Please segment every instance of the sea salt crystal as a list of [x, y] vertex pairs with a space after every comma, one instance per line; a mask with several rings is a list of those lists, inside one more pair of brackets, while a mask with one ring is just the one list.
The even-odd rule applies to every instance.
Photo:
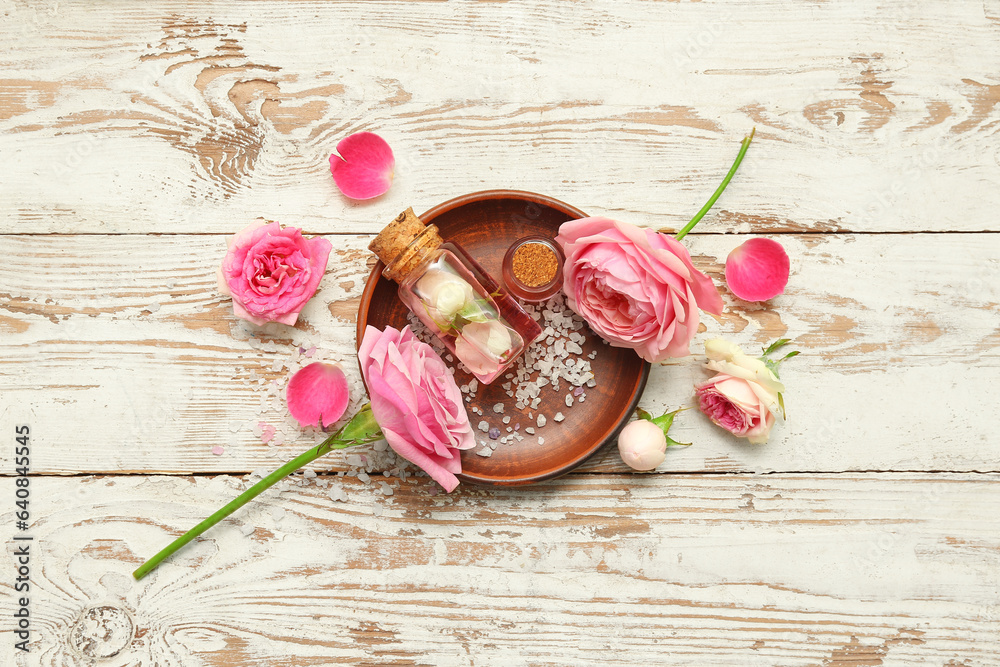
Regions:
[[582, 395], [584, 392], [583, 386], [579, 386], [574, 389], [573, 394], [573, 395], [578, 397]]
[[485, 447], [476, 452], [477, 455], [483, 457], [491, 457], [493, 452], [489, 447]]
[[534, 427], [525, 427], [525, 432], [531, 435], [535, 435], [535, 431]]
[[391, 496], [395, 493], [393, 489], [387, 482], [382, 482], [380, 485], [381, 489], [380, 489], [383, 496]]
[[[572, 407], [572, 406], [574, 402], [574, 398], [572, 393], [568, 393], [565, 397], [565, 405], [568, 407]], [[559, 421], [558, 418], [557, 421]]]
[[213, 455], [220, 456], [224, 453], [224, 448], [221, 446], [216, 445], [211, 448], [211, 452]]
[[367, 485], [371, 484], [370, 483], [370, 477], [367, 473], [363, 471], [359, 471], [357, 475], [358, 480]]
[[469, 389], [473, 394], [477, 392], [478, 388], [478, 380], [476, 379], [472, 379], [469, 383]]
[[547, 421], [545, 415], [541, 414], [538, 414], [536, 422], [538, 427], [541, 428], [545, 426]]
[[489, 428], [488, 435], [492, 440], [496, 440], [500, 435], [500, 431], [498, 427]]
[[250, 524], [243, 524], [240, 529], [241, 533], [245, 536], [249, 536], [251, 534], [255, 531], [255, 527]]
[[272, 519], [276, 522], [280, 521], [284, 518], [285, 510], [278, 508], [274, 508], [271, 512]]
[[479, 422], [478, 427], [480, 431], [484, 432], [488, 432], [489, 430], [489, 423], [484, 420]]
[[328, 496], [334, 501], [343, 502], [347, 501], [347, 495], [343, 488], [339, 485], [331, 488], [328, 492]]
[[346, 461], [349, 466], [356, 467], [360, 467], [364, 464], [360, 455], [355, 454], [351, 454], [346, 457]]
[[504, 404], [502, 403], [496, 403], [493, 407], [493, 412], [499, 414], [504, 412]]
[[543, 445], [544, 443], [545, 442], [543, 437], [539, 435], [538, 439], [538, 443], [539, 445]]
[[557, 412], [555, 416], [553, 417], [554, 421], [558, 422], [562, 422], [565, 418], [562, 412]]
[[510, 416], [504, 416], [502, 420], [503, 423], [505, 424], [509, 424], [511, 419]]

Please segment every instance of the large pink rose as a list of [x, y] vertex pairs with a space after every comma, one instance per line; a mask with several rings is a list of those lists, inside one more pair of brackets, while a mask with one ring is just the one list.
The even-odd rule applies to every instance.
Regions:
[[634, 349], [645, 361], [658, 362], [668, 357], [681, 357], [689, 354], [689, 344], [699, 325], [699, 308], [717, 315], [722, 313], [723, 302], [710, 278], [693, 267], [688, 250], [679, 242], [663, 234], [606, 218], [592, 217], [562, 223], [557, 238], [566, 256], [563, 287], [570, 307], [584, 318], [593, 330], [614, 346]]
[[268, 223], [258, 220], [234, 236], [229, 242], [229, 249], [218, 272], [220, 291], [232, 296], [234, 314], [259, 326], [271, 321], [294, 325], [302, 308], [314, 294], [324, 274], [332, 247], [331, 242], [321, 238], [305, 239], [300, 229], [289, 227], [282, 228], [278, 223]]
[[447, 491], [452, 491], [460, 483], [455, 476], [462, 470], [459, 450], [474, 448], [475, 441], [460, 390], [445, 364], [430, 346], [418, 340], [407, 326], [401, 331], [388, 327], [383, 331], [367, 326], [358, 353], [362, 372], [370, 395], [372, 412], [390, 446], [400, 455], [423, 469]]

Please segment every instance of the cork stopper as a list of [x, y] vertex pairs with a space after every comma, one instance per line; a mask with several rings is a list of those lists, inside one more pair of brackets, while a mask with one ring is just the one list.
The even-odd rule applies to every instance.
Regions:
[[411, 207], [400, 214], [375, 237], [369, 245], [369, 249], [386, 265], [382, 275], [397, 282], [401, 282], [406, 276], [422, 262], [427, 252], [436, 248], [443, 242], [435, 225], [426, 226], [413, 212]]

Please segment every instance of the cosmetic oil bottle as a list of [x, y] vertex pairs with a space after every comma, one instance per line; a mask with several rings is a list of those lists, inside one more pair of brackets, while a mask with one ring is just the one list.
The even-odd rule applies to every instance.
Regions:
[[488, 384], [510, 367], [531, 343], [541, 335], [542, 329], [460, 245], [443, 239], [435, 225], [425, 225], [410, 208], [402, 213], [379, 233], [369, 246], [385, 266], [382, 275], [398, 283], [399, 298], [481, 382]]

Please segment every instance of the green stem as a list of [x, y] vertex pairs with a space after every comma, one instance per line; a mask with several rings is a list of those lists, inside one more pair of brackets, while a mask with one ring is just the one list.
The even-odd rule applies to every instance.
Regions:
[[185, 533], [139, 567], [133, 573], [134, 579], [139, 580], [158, 566], [161, 562], [227, 517], [282, 479], [331, 451], [369, 443], [381, 439], [382, 435], [371, 413], [370, 404], [366, 404], [354, 417], [350, 422], [320, 444], [299, 455], [268, 475], [245, 491], [232, 501]]
[[687, 235], [712, 207], [726, 188], [738, 169], [744, 157], [755, 134], [755, 127], [750, 135], [742, 140], [741, 147], [737, 157], [729, 171], [718, 188], [706, 203], [692, 219], [675, 237], [677, 240], [681, 240]]

